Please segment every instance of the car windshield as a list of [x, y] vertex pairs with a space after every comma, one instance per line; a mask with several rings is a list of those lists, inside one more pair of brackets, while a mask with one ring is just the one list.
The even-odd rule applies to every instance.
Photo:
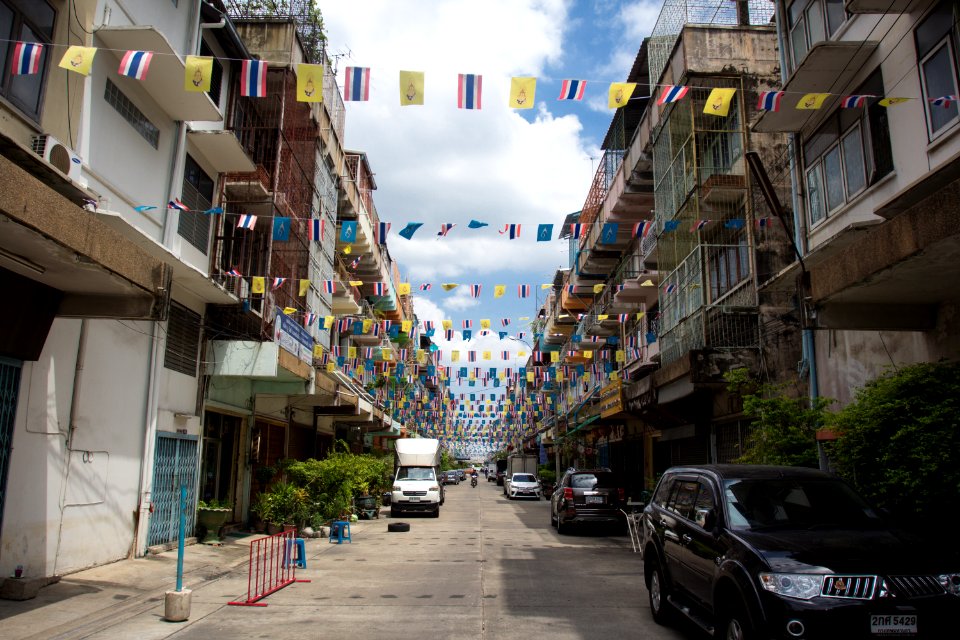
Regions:
[[570, 479], [570, 487], [577, 489], [617, 488], [617, 480], [615, 474], [608, 472], [598, 472], [596, 473], [577, 473], [572, 475]]
[[436, 480], [434, 469], [430, 467], [401, 467], [397, 473], [396, 480]]
[[514, 474], [513, 479], [512, 477], [513, 482], [519, 482], [534, 483], [537, 481], [535, 476], [528, 474]]
[[743, 530], [760, 530], [776, 528], [797, 529], [840, 528], [852, 527], [857, 528], [876, 526], [882, 523], [880, 517], [851, 489], [841, 481], [828, 479], [743, 479], [725, 481], [725, 502], [731, 528]]

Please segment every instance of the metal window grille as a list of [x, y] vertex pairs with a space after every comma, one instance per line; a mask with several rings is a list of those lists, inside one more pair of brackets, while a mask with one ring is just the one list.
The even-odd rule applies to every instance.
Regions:
[[22, 362], [0, 357], [0, 525], [2, 525], [3, 509], [5, 501], [6, 485], [11, 457], [14, 426], [14, 419], [17, 408]]
[[188, 155], [182, 185], [181, 200], [191, 211], [179, 211], [178, 222], [178, 234], [206, 255], [209, 247], [211, 219], [209, 215], [202, 213], [212, 207], [214, 182]]
[[172, 303], [170, 309], [167, 327], [166, 344], [164, 366], [169, 369], [192, 376], [196, 376], [201, 332], [201, 316], [178, 304]]
[[107, 79], [104, 98], [150, 145], [157, 149], [159, 142], [159, 130], [119, 89], [113, 82]]

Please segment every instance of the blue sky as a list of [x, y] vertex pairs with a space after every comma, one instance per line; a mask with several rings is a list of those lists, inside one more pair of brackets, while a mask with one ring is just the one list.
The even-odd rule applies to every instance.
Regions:
[[[535, 316], [544, 294], [539, 285], [551, 281], [557, 268], [568, 266], [567, 241], [535, 242], [538, 223], [553, 223], [555, 239], [565, 216], [583, 207], [600, 153], [600, 146], [614, 113], [606, 107], [608, 83], [624, 81], [643, 39], [653, 28], [661, 3], [616, 0], [384, 0], [321, 0], [330, 54], [337, 56], [339, 82], [347, 65], [371, 68], [371, 101], [347, 103], [345, 147], [366, 152], [379, 187], [373, 196], [380, 218], [393, 224], [387, 246], [414, 290], [416, 311], [420, 320], [452, 319], [458, 332], [463, 319], [473, 319], [475, 337], [480, 319], [491, 319], [495, 331], [503, 318], [510, 318], [512, 334], [527, 329], [519, 316]], [[457, 73], [474, 73], [483, 75], [483, 101], [481, 111], [456, 109]], [[425, 106], [399, 107], [399, 70], [425, 72]], [[519, 111], [507, 107], [511, 76], [537, 76], [535, 109]], [[469, 343], [437, 341], [441, 349], [493, 350], [495, 360], [482, 366], [509, 366], [497, 359], [497, 351], [521, 349], [514, 340], [500, 342], [496, 335]], [[561, 81], [568, 78], [588, 80], [583, 102], [558, 102]], [[521, 224], [521, 238], [510, 241], [497, 233], [507, 223]], [[396, 235], [408, 221], [425, 223], [410, 241]], [[533, 292], [525, 301], [517, 297], [517, 284], [531, 284]], [[443, 239], [435, 235], [444, 222], [458, 225]], [[467, 295], [470, 283], [484, 285], [480, 299]], [[491, 225], [477, 231], [466, 228], [472, 218]], [[505, 297], [493, 299], [495, 284], [507, 285]], [[461, 284], [449, 294], [438, 286], [444, 282]], [[427, 294], [416, 290], [425, 281], [434, 286]]]

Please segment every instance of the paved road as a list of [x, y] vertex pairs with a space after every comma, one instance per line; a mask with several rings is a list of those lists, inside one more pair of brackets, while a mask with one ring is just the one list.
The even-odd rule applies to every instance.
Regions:
[[[179, 639], [312, 637], [378, 639], [487, 638], [496, 640], [546, 638], [553, 640], [606, 638], [693, 639], [697, 637], [658, 627], [650, 619], [639, 557], [632, 553], [628, 536], [587, 533], [559, 536], [549, 523], [547, 502], [507, 501], [494, 484], [482, 480], [475, 490], [466, 483], [447, 487], [447, 500], [439, 519], [403, 516], [412, 525], [409, 533], [387, 533], [389, 518], [364, 528], [349, 545], [324, 545], [299, 575], [313, 582], [292, 585], [267, 598], [268, 608], [223, 607], [224, 600], [243, 590], [243, 576], [233, 576], [195, 592], [191, 622], [172, 636]], [[115, 637], [127, 631], [141, 638], [159, 637], [140, 624], [125, 629], [116, 627], [95, 637]]]

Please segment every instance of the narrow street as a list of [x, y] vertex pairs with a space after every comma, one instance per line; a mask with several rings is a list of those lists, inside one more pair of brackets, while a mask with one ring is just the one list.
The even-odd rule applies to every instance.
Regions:
[[661, 628], [650, 619], [640, 557], [632, 553], [628, 535], [610, 532], [583, 532], [560, 536], [549, 524], [548, 501], [508, 501], [497, 486], [482, 479], [475, 490], [467, 482], [447, 487], [447, 499], [439, 519], [417, 516], [402, 518], [412, 526], [408, 533], [388, 533], [389, 511], [380, 520], [355, 527], [352, 544], [332, 545], [325, 540], [311, 541], [308, 547], [308, 568], [296, 574], [312, 581], [292, 585], [266, 598], [267, 607], [230, 607], [225, 604], [246, 589], [246, 566], [193, 592], [192, 618], [181, 626], [161, 621], [162, 602], [150, 611], [94, 632], [65, 637], [115, 638], [121, 637], [189, 639], [294, 637], [391, 638], [587, 639], [611, 637], [700, 640], [698, 635]]

